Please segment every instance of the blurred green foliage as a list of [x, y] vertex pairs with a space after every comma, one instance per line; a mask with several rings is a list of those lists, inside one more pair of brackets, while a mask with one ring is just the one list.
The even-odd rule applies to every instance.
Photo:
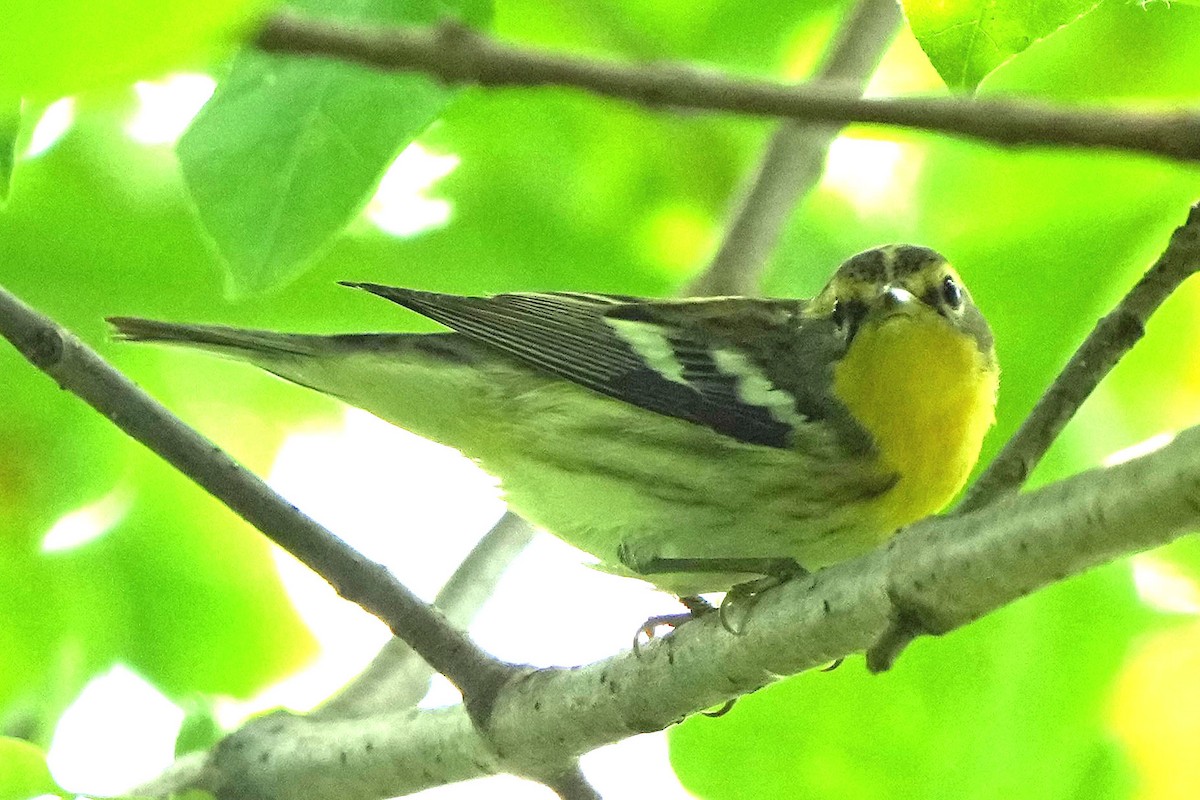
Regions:
[[7, 199], [11, 182], [12, 174], [15, 163], [15, 152], [17, 135], [20, 127], [21, 107], [21, 101], [19, 97], [12, 97], [0, 101], [0, 203]]
[[[335, 286], [339, 278], [477, 293], [519, 289], [576, 289], [668, 296], [702, 266], [771, 126], [760, 121], [649, 110], [560, 90], [467, 90], [451, 95], [420, 79], [367, 79], [349, 67], [316, 66], [316, 91], [297, 112], [303, 123], [289, 127], [282, 100], [210, 108], [180, 145], [188, 183], [171, 150], [136, 144], [124, 133], [136, 103], [132, 91], [110, 87], [79, 96], [76, 122], [46, 153], [18, 161], [7, 206], [0, 213], [0, 284], [70, 328], [133, 376], [156, 397], [261, 474], [286, 432], [338, 412], [334, 403], [250, 371], [177, 352], [121, 347], [108, 341], [102, 318], [122, 314], [315, 331], [387, 329], [422, 324]], [[198, 693], [246, 696], [296, 669], [313, 654], [309, 635], [284, 596], [266, 547], [253, 531], [5, 348], [0, 348], [0, 728], [45, 746], [63, 709], [90, 678], [119, 661], [183, 704]], [[948, 638], [917, 643], [894, 670], [870, 677], [854, 659], [833, 673], [797, 676], [743, 700], [722, 720], [690, 719], [673, 734], [672, 760], [686, 785], [703, 797], [1129, 797], [1146, 777], [1133, 772], [1127, 753], [1137, 748], [1108, 716], [1129, 653], [1170, 626], [1135, 594], [1127, 564], [1116, 564], [1039, 593]], [[1006, 150], [911, 131], [856, 127], [849, 131], [852, 149], [834, 149], [826, 182], [801, 205], [770, 268], [768, 294], [807, 295], [851, 252], [894, 239], [922, 242], [949, 254], [995, 327], [1003, 375], [998, 423], [985, 460], [1011, 432], [1077, 343], [1160, 251], [1200, 191], [1200, 169], [1125, 154]], [[745, 74], [791, 75], [811, 64], [846, 4], [748, 5], [734, 0], [597, 0], [585, 5], [496, 0], [496, 34], [515, 41], [636, 60], [687, 58]], [[1194, 107], [1200, 99], [1200, 8], [1108, 2], [1048, 37], [1072, 15], [1030, 20], [1029, 46], [1007, 46], [1012, 57], [987, 76], [980, 93], [1158, 108]], [[1147, 337], [1084, 408], [1034, 476], [1036, 484], [1094, 466], [1104, 455], [1200, 417], [1200, 293], [1190, 287], [1169, 302]], [[341, 236], [327, 236], [359, 207], [387, 159], [429, 119], [438, 120], [418, 137], [431, 153], [454, 154], [461, 164], [429, 194], [451, 201], [446, 225], [404, 239], [382, 234], [359, 215]], [[116, 493], [128, 508], [103, 536], [73, 549], [43, 552], [43, 535], [64, 515]], [[153, 79], [148, 69], [187, 62], [195, 66], [195, 44], [130, 31], [109, 74]], [[935, 72], [906, 32], [887, 55], [878, 82], [890, 91], [945, 92]], [[91, 84], [76, 75], [84, 61], [39, 65], [46, 88]], [[228, 137], [280, 131], [280, 149], [256, 163], [256, 153]], [[1004, 60], [960, 54], [959, 83], [972, 85]], [[1200, 552], [1184, 543], [1162, 552], [1190, 579], [1200, 578]], [[309, 159], [305, 180], [263, 184], [286, 156]], [[312, 125], [352, 131], [370, 142], [326, 149]], [[217, 95], [227, 100], [240, 70], [292, 69], [245, 54]], [[25, 152], [36, 116], [27, 109], [16, 152]], [[238, 152], [246, 180], [215, 160]], [[1171, 736], [1170, 725], [1142, 724], [1139, 736]], [[367, 147], [371, 157], [347, 163], [347, 151]], [[234, 195], [248, 185], [258, 198], [248, 204]], [[321, 103], [338, 97], [337, 119]]]
[[44, 794], [61, 795], [61, 791], [53, 779], [47, 766], [44, 753], [37, 747], [23, 740], [5, 737], [0, 737], [0, 800], [23, 800]]
[[249, 23], [269, 4], [263, 0], [217, 0], [205, 3], [162, 3], [155, 0], [62, 0], [53, 3], [17, 2], [5, 5], [5, 24], [0, 30], [0, 96], [16, 94], [48, 101], [78, 91], [110, 86], [148, 76], [217, 50], [228, 51]]

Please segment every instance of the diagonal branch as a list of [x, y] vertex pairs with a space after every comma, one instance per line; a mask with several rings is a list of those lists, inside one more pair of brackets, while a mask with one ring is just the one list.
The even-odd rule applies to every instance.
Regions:
[[0, 332], [34, 365], [89, 404], [133, 438], [151, 449], [259, 530], [327, 580], [341, 596], [356, 603], [385, 622], [397, 636], [410, 643], [427, 663], [448, 677], [484, 717], [496, 689], [515, 669], [490, 657], [401, 584], [383, 567], [369, 560], [278, 496], [262, 481], [205, 438], [189, 428], [70, 333], [0, 288]]
[[[365, 670], [310, 715], [321, 719], [359, 717], [378, 712], [380, 708], [402, 709], [416, 706], [426, 693], [433, 671], [404, 640], [397, 637], [387, 642]], [[507, 512], [480, 540], [437, 594], [434, 604], [455, 627], [466, 631], [477, 613], [491, 595], [502, 574], [531, 540], [534, 528], [513, 512]]]
[[381, 28], [320, 21], [281, 13], [269, 19], [258, 35], [256, 46], [270, 52], [337, 58], [384, 70], [425, 72], [449, 83], [491, 86], [566, 86], [650, 106], [668, 106], [788, 119], [817, 124], [877, 123], [944, 133], [1009, 146], [1083, 147], [1145, 153], [1178, 160], [1200, 160], [1200, 115], [1187, 111], [1137, 112], [1095, 107], [1072, 108], [1019, 100], [972, 100], [961, 98], [856, 98], [839, 89], [817, 85], [793, 87], [771, 81], [735, 77], [682, 65], [635, 66], [609, 60], [559, 55], [503, 44], [462, 26], [447, 24], [435, 29]]
[[[749, 294], [757, 293], [760, 276], [793, 209], [820, 179], [830, 144], [840, 129], [790, 121], [782, 123], [771, 137], [761, 161], [726, 230], [722, 243], [707, 269], [688, 287], [686, 294], [695, 296]], [[862, 0], [852, 8], [828, 50], [815, 76], [818, 85], [837, 87], [860, 95], [895, 34], [901, 16], [896, 0]]]
[[1095, 388], [1119, 361], [1143, 337], [1146, 321], [1186, 279], [1200, 271], [1200, 203], [1192, 206], [1185, 224], [1174, 231], [1167, 248], [1155, 263], [1111, 312], [1101, 319], [1019, 428], [973, 485], [959, 507], [960, 512], [977, 509], [998, 498], [1018, 491], [1062, 430]]

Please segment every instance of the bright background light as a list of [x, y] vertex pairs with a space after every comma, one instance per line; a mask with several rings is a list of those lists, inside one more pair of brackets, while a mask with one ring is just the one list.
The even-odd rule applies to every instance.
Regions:
[[1169, 613], [1197, 615], [1200, 611], [1200, 588], [1195, 581], [1176, 565], [1151, 554], [1139, 554], [1131, 560], [1135, 588], [1140, 599], [1154, 609]]
[[46, 152], [65, 135], [70, 128], [75, 118], [75, 100], [71, 97], [65, 97], [54, 102], [45, 109], [35, 124], [28, 144], [21, 156], [25, 159], [32, 159]]
[[133, 490], [125, 485], [119, 485], [98, 500], [64, 515], [55, 522], [43, 537], [41, 547], [43, 553], [68, 551], [100, 538], [111, 530], [125, 518], [133, 504]]
[[1104, 458], [1102, 462], [1104, 466], [1111, 467], [1149, 454], [1163, 448], [1174, 440], [1176, 434], [1172, 432], [1163, 432], [1135, 444], [1115, 452]]
[[404, 149], [387, 170], [381, 180], [375, 194], [367, 204], [364, 214], [378, 229], [399, 237], [410, 237], [426, 230], [444, 225], [450, 218], [452, 207], [448, 200], [428, 197], [427, 192], [439, 181], [451, 173], [461, 162], [457, 156], [432, 153], [415, 142]]
[[867, 216], [907, 211], [906, 199], [911, 197], [923, 163], [924, 148], [885, 140], [846, 135], [838, 137], [830, 145], [821, 186], [847, 200], [860, 216]]
[[64, 788], [99, 795], [118, 795], [133, 786], [153, 778], [174, 761], [174, 742], [183, 720], [184, 713], [145, 680], [125, 666], [118, 665], [88, 683], [59, 720], [48, 753], [47, 762], [54, 778]]
[[159, 81], [143, 81], [133, 84], [139, 102], [137, 110], [126, 125], [126, 133], [133, 140], [144, 145], [173, 145], [188, 127], [193, 119], [215, 91], [216, 81], [208, 75], [195, 73], [174, 73]]

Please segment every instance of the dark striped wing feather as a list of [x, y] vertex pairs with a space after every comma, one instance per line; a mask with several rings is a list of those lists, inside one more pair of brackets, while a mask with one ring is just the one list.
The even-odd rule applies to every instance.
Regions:
[[800, 408], [794, 392], [771, 376], [786, 366], [780, 360], [795, 359], [803, 301], [734, 298], [688, 301], [656, 301], [624, 296], [575, 293], [516, 293], [485, 297], [460, 296], [362, 283], [347, 283], [390, 300], [442, 324], [465, 337], [498, 349], [528, 366], [648, 410], [702, 424], [740, 441], [775, 447], [789, 447], [797, 425], [819, 415], [819, 407]]

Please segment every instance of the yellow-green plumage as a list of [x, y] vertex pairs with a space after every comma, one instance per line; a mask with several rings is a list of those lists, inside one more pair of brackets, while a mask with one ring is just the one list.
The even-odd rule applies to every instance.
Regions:
[[[112, 321], [125, 338], [182, 343], [241, 357], [289, 380], [332, 395], [423, 436], [459, 449], [500, 479], [510, 505], [521, 515], [601, 559], [605, 568], [631, 575], [617, 554], [620, 546], [638, 562], [650, 558], [790, 557], [810, 570], [863, 552], [903, 525], [942, 506], [960, 487], [975, 460], [995, 402], [995, 367], [987, 328], [967, 297], [953, 315], [920, 299], [949, 269], [933, 251], [905, 246], [868, 251], [845, 263], [822, 294], [810, 301], [764, 301], [736, 298], [672, 302], [564, 294], [459, 298], [370, 285], [363, 287], [446, 323], [457, 333], [304, 336], [118, 318]], [[745, 574], [659, 573], [645, 578], [678, 595], [726, 589]], [[884, 316], [871, 307], [883, 287], [907, 286], [914, 304]], [[837, 321], [850, 302], [857, 319]]]

